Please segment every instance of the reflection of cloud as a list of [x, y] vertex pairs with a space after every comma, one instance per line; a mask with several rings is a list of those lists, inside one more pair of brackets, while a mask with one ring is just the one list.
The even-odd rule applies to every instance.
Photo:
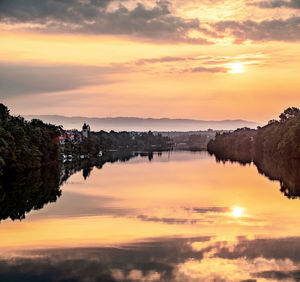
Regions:
[[143, 221], [158, 222], [169, 224], [196, 224], [200, 222], [204, 222], [206, 223], [208, 222], [202, 219], [191, 219], [181, 218], [165, 217], [161, 217], [142, 215], [138, 215], [137, 218]]
[[[300, 271], [300, 254], [299, 249], [300, 238], [262, 239], [249, 240], [244, 238], [237, 238], [236, 242], [217, 241], [213, 238], [207, 237], [199, 237], [197, 238], [160, 238], [114, 247], [40, 250], [26, 251], [10, 257], [0, 259], [0, 280], [22, 280], [26, 279], [32, 281], [59, 281], [63, 280], [74, 281], [190, 281], [253, 281], [257, 278], [262, 278], [278, 280], [283, 279], [298, 279]], [[192, 248], [196, 243], [198, 248]]]
[[250, 280], [258, 277], [254, 271], [259, 271], [260, 275], [267, 272], [273, 272], [269, 269], [282, 269], [283, 274], [286, 271], [295, 271], [299, 266], [294, 265], [291, 261], [271, 260], [260, 258], [252, 260], [248, 260], [244, 258], [240, 258], [230, 261], [220, 258], [204, 258], [200, 261], [191, 259], [182, 264], [178, 264], [176, 275], [176, 281], [257, 281], [255, 280]]
[[[177, 266], [176, 280], [201, 281], [242, 281], [240, 280], [249, 281], [254, 278], [284, 279], [297, 277], [300, 267], [299, 260], [293, 256], [277, 256], [287, 250], [291, 254], [295, 251], [293, 245], [300, 242], [300, 238], [262, 239], [248, 240], [242, 237], [233, 242], [219, 241], [193, 242], [192, 247], [196, 250], [204, 252], [203, 257], [200, 261], [192, 258]], [[281, 242], [285, 242], [284, 246], [280, 246]]]
[[120, 269], [115, 269], [111, 271], [112, 275], [112, 277], [118, 281], [161, 281], [161, 277], [159, 273], [155, 271], [150, 271], [146, 274], [143, 274], [143, 272], [139, 270], [131, 270], [128, 274], [128, 271], [124, 271]]
[[58, 200], [54, 205], [49, 205], [46, 209], [41, 210], [37, 213], [33, 213], [29, 214], [30, 219], [47, 218], [62, 218], [90, 216], [101, 216], [124, 217], [128, 217], [135, 212], [135, 208], [122, 208], [110, 207], [115, 201], [119, 200], [118, 198], [101, 196], [102, 197], [97, 197], [83, 194], [65, 191], [63, 193], [63, 197]]
[[264, 271], [253, 273], [253, 276], [260, 278], [271, 279], [274, 281], [281, 281], [279, 280], [288, 281], [299, 281], [300, 277], [300, 270], [298, 269], [299, 270], [284, 271], [274, 270], [268, 271]]
[[[173, 216], [156, 216], [156, 210], [152, 210], [146, 214], [140, 214], [135, 217], [143, 221], [156, 222], [168, 224], [212, 224], [221, 216], [231, 210], [227, 207], [184, 207], [182, 208], [176, 208], [177, 217]], [[157, 211], [160, 215], [165, 211], [159, 210]], [[170, 214], [170, 210], [166, 210], [166, 214]]]
[[300, 240], [299, 236], [294, 238], [265, 239], [245, 240], [240, 240], [237, 244], [233, 245], [224, 245], [220, 248], [216, 252], [215, 256], [227, 259], [235, 259], [241, 257], [245, 257], [248, 259], [253, 259], [259, 257], [263, 257], [269, 259], [289, 259], [296, 262], [300, 262]]
[[12, 281], [26, 279], [30, 281], [116, 281], [124, 281], [124, 277], [130, 281], [137, 279], [140, 281], [168, 281], [172, 281], [174, 268], [177, 263], [182, 262], [192, 256], [201, 261], [202, 256], [202, 252], [194, 252], [191, 248], [189, 242], [198, 241], [207, 241], [210, 237], [199, 237], [197, 238], [159, 238], [144, 242], [113, 248], [90, 248], [47, 250], [38, 250], [25, 252], [23, 258], [20, 253], [17, 257], [9, 259], [0, 259], [0, 281], [5, 280], [4, 277], [9, 277]]

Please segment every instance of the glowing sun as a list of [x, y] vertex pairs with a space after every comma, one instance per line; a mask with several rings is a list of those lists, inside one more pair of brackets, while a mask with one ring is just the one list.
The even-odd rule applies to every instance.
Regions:
[[237, 207], [233, 207], [232, 212], [233, 217], [234, 217], [238, 218], [242, 216], [243, 214], [244, 209], [241, 207], [235, 206]]
[[238, 73], [242, 73], [244, 72], [244, 68], [242, 63], [238, 62], [231, 64], [231, 70], [229, 72], [234, 74]]

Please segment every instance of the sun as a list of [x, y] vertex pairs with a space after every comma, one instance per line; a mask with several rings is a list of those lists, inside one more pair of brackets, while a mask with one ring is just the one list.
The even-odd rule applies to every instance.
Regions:
[[243, 73], [244, 71], [243, 63], [237, 62], [235, 63], [233, 63], [230, 65], [231, 69], [229, 72], [235, 74], [239, 73]]
[[238, 206], [234, 206], [236, 207], [233, 207], [232, 212], [233, 217], [238, 218], [242, 216], [243, 214], [244, 208]]

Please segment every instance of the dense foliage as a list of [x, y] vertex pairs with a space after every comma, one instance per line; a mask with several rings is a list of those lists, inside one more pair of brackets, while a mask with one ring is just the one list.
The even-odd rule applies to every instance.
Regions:
[[255, 151], [255, 158], [259, 158], [260, 155], [265, 155], [276, 158], [293, 159], [300, 159], [300, 110], [296, 108], [287, 108], [280, 116], [280, 121], [275, 121], [273, 120], [269, 122], [269, 124], [257, 130], [254, 147]]
[[159, 134], [153, 134], [151, 131], [147, 132], [138, 133], [134, 132], [120, 132], [110, 131], [109, 133], [104, 131], [97, 132], [99, 133], [94, 133], [101, 141], [104, 147], [114, 150], [124, 150], [124, 149], [128, 150], [151, 151], [159, 151], [171, 149], [172, 145], [170, 139]]
[[263, 157], [286, 159], [300, 159], [300, 110], [296, 108], [288, 108], [279, 116], [281, 120], [271, 120], [265, 127], [260, 127], [256, 130], [247, 129], [247, 128], [237, 130], [231, 133], [222, 134], [216, 136], [215, 140], [211, 140], [208, 145], [208, 151], [215, 154], [218, 158], [223, 159], [242, 160], [247, 161], [256, 160]]
[[81, 143], [66, 142], [61, 151], [66, 155], [72, 155], [74, 160], [81, 155], [92, 157], [98, 155], [100, 151], [112, 151], [110, 150], [119, 151], [148, 151], [146, 152], [157, 151], [170, 150], [172, 147], [172, 143], [168, 137], [164, 137], [159, 134], [154, 135], [151, 131], [142, 133], [128, 132], [119, 132], [111, 131], [109, 132], [102, 131], [98, 132], [91, 132], [88, 137], [83, 139]]
[[242, 128], [230, 133], [217, 134], [215, 140], [211, 140], [208, 144], [207, 148], [210, 153], [214, 153], [218, 158], [227, 160], [231, 159], [236, 160], [243, 162], [248, 162], [252, 160], [253, 149], [254, 139], [257, 131], [246, 128]]
[[0, 103], [0, 176], [5, 172], [8, 173], [11, 171], [23, 171], [27, 169], [38, 168], [47, 163], [58, 160], [59, 156], [59, 146], [53, 141], [58, 134], [55, 126], [46, 124], [39, 120], [35, 119], [31, 121], [25, 121], [21, 116], [15, 117], [10, 115], [7, 107]]

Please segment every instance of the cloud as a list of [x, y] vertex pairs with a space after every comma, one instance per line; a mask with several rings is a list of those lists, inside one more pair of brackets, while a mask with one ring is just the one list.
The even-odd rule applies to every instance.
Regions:
[[259, 22], [251, 21], [251, 20], [242, 22], [232, 21], [221, 21], [213, 25], [214, 29], [219, 33], [219, 37], [224, 37], [226, 34], [235, 38], [235, 43], [241, 43], [248, 40], [259, 42], [268, 41], [291, 41], [291, 42], [300, 40], [300, 17], [295, 16], [284, 20], [282, 19], [266, 20]]
[[196, 207], [189, 209], [193, 212], [202, 214], [203, 213], [224, 213], [229, 211], [230, 209], [227, 207], [211, 207], [201, 208]]
[[[112, 80], [108, 78], [108, 74], [113, 72], [115, 69], [108, 67], [78, 66], [72, 65], [43, 65], [20, 63], [0, 63], [0, 98], [10, 98], [16, 96], [40, 93], [45, 93], [72, 90], [88, 85], [95, 84], [103, 84], [112, 83]], [[116, 69], [120, 71], [120, 66]]]
[[173, 15], [169, 8], [170, 2], [163, 0], [156, 1], [154, 7], [147, 7], [139, 1], [133, 9], [128, 8], [119, 1], [119, 5], [116, 9], [112, 9], [109, 4], [115, 1], [110, 0], [106, 1], [95, 0], [81, 1], [77, 0], [67, 1], [50, 0], [38, 1], [2, 0], [0, 6], [0, 14], [1, 22], [10, 25], [26, 24], [26, 29], [31, 29], [43, 32], [66, 33], [96, 34], [119, 35], [129, 36], [162, 42], [185, 42], [199, 44], [210, 44], [207, 40], [201, 37], [195, 38], [190, 37], [189, 33], [194, 31], [207, 33], [206, 29], [200, 27], [200, 23], [198, 19], [188, 19]]
[[270, 0], [268, 1], [263, 1], [250, 4], [253, 5], [258, 6], [261, 8], [280, 8], [282, 7], [294, 9], [300, 9], [300, 1], [298, 0], [292, 0], [288, 1], [284, 0]]
[[223, 73], [228, 71], [229, 70], [223, 67], [219, 67], [209, 68], [201, 66], [200, 67], [196, 67], [188, 70], [186, 70], [194, 73], [200, 72], [217, 73], [223, 72]]
[[154, 58], [144, 59], [140, 59], [134, 62], [137, 65], [151, 64], [158, 63], [164, 63], [175, 62], [179, 62], [193, 59], [191, 58], [181, 57], [177, 57], [165, 56], [167, 57]]
[[3, 21], [20, 22], [31, 22], [42, 23], [53, 20], [64, 22], [75, 23], [90, 20], [97, 18], [99, 11], [103, 10], [113, 1], [109, 0], [92, 0], [88, 1], [68, 0], [47, 0], [43, 1], [29, 0], [1, 0], [0, 5], [0, 14]]
[[[143, 68], [143, 72], [147, 72], [151, 73], [153, 69], [153, 64], [160, 66], [160, 72], [174, 73], [191, 72], [197, 73], [195, 72], [217, 73], [228, 72], [232, 64], [236, 62], [242, 62], [248, 65], [259, 65], [261, 66], [267, 64], [270, 59], [269, 54], [261, 53], [251, 53], [247, 54], [242, 54], [235, 56], [209, 56], [205, 55], [193, 56], [168, 56], [153, 58], [142, 58], [135, 61], [125, 63], [124, 65], [134, 68], [138, 67]], [[274, 61], [273, 57], [271, 61]]]
[[[201, 72], [212, 73], [227, 72], [228, 70], [227, 68], [220, 66], [229, 61], [228, 58], [220, 61], [220, 58], [216, 57], [208, 56], [182, 57], [177, 57], [165, 56], [167, 57], [154, 58], [140, 59], [132, 63], [137, 66], [145, 66], [151, 64], [155, 64], [176, 63], [176, 71], [175, 69], [171, 71], [168, 66], [167, 72], [180, 72], [178, 73], [187, 72], [193, 72], [191, 73]], [[215, 65], [215, 67], [208, 67], [204, 64], [211, 65]], [[199, 66], [192, 66], [196, 64], [199, 65], [199, 61], [202, 64]], [[187, 64], [192, 67], [186, 68]]]
[[[1, 0], [0, 5], [0, 23], [10, 28], [30, 30], [46, 33], [61, 33], [103, 35], [109, 35], [126, 36], [137, 39], [159, 43], [170, 43], [211, 44], [219, 38], [226, 38], [230, 36], [235, 38], [235, 43], [240, 43], [247, 40], [258, 41], [300, 41], [300, 17], [293, 15], [286, 19], [268, 19], [261, 21], [233, 21], [229, 20], [212, 23], [206, 22], [204, 26], [198, 18], [185, 18], [174, 13], [170, 1], [164, 0], [156, 1], [151, 7], [140, 1], [134, 1], [129, 6], [127, 1], [105, 0], [72, 0], [68, 1], [50, 0], [39, 1], [31, 0]], [[300, 9], [300, 0], [273, 0], [257, 2], [249, 4], [258, 6], [262, 8], [278, 8], [282, 7], [296, 9]], [[212, 69], [208, 72], [217, 72], [223, 70]], [[200, 34], [195, 37], [190, 34]], [[197, 71], [204, 71], [200, 67]]]

